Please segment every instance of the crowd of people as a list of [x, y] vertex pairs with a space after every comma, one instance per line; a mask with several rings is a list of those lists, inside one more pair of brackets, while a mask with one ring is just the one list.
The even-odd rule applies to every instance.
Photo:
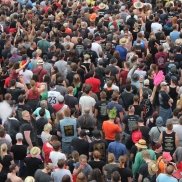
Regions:
[[155, 0], [122, 0], [88, 0], [84, 1], [72, 0], [2, 0], [0, 4], [0, 130], [0, 182], [133, 182], [182, 182], [182, 52], [182, 1]]

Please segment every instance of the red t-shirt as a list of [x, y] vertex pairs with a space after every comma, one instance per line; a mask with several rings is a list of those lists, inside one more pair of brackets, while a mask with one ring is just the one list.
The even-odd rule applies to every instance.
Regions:
[[10, 86], [10, 77], [6, 78], [5, 81], [4, 86], [7, 88], [11, 87]]
[[54, 104], [53, 107], [53, 108], [55, 111], [56, 112], [60, 111], [65, 104], [61, 104], [57, 103], [58, 104]]
[[159, 52], [155, 54], [155, 62], [159, 69], [160, 68], [165, 68], [165, 64], [167, 60], [167, 56], [168, 58], [167, 53], [163, 52]]
[[44, 152], [45, 160], [46, 164], [51, 163], [51, 160], [49, 158], [50, 152], [53, 151], [53, 147], [52, 146], [49, 142], [45, 142], [43, 145], [42, 150]]
[[122, 85], [125, 85], [126, 83], [127, 76], [129, 72], [130, 71], [124, 71], [126, 70], [122, 71], [120, 74], [121, 79], [122, 77]]
[[100, 84], [101, 84], [99, 79], [91, 77], [91, 78], [86, 79], [85, 83], [87, 84], [91, 84], [92, 86], [92, 92], [94, 93], [98, 93], [100, 90]]
[[43, 76], [47, 74], [48, 74], [46, 70], [39, 68], [35, 68], [33, 71], [33, 73], [37, 73], [39, 76], [39, 82], [43, 82]]

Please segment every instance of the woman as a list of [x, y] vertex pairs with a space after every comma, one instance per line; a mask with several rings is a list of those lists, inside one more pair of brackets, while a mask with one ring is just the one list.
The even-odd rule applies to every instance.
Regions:
[[75, 74], [73, 77], [73, 83], [70, 85], [73, 86], [74, 90], [73, 95], [77, 98], [78, 98], [78, 94], [82, 89], [82, 82], [81, 82], [79, 74]]
[[134, 55], [129, 62], [130, 62], [130, 71], [133, 67], [133, 66], [137, 65], [138, 57], [138, 55]]
[[46, 91], [49, 91], [50, 89], [49, 85], [51, 81], [51, 77], [47, 74], [45, 75], [44, 75], [43, 79], [43, 83], [47, 84], [46, 85]]
[[108, 164], [105, 165], [103, 169], [104, 171], [105, 179], [106, 177], [107, 181], [111, 180], [112, 169], [118, 166], [119, 165], [115, 163], [115, 157], [113, 153], [109, 153], [108, 156]]
[[96, 28], [95, 26], [95, 22], [90, 21], [92, 22], [90, 22], [90, 27], [88, 27], [88, 30], [91, 32], [89, 33], [93, 35]]
[[31, 80], [30, 83], [30, 88], [27, 93], [27, 104], [31, 107], [33, 111], [35, 110], [39, 101], [39, 97], [41, 92], [42, 92], [42, 88], [37, 88], [36, 86], [36, 82], [33, 80]]
[[113, 55], [113, 57], [117, 59], [118, 60], [117, 65], [118, 66], [121, 68], [123, 67], [123, 62], [120, 56], [120, 55], [119, 51], [115, 51]]
[[95, 158], [87, 163], [93, 168], [91, 169], [99, 168], [102, 174], [103, 172], [103, 167], [105, 166], [105, 162], [101, 160], [100, 159], [101, 155], [99, 151], [95, 150], [94, 152], [93, 150], [93, 158]]
[[169, 43], [170, 45], [171, 41], [170, 36], [167, 36], [166, 38], [166, 42], [162, 44], [164, 48], [164, 52], [168, 53], [168, 52], [170, 48]]
[[102, 179], [102, 175], [100, 169], [96, 168], [94, 169], [93, 169], [91, 173], [89, 178], [89, 182], [94, 182], [92, 181], [100, 182], [104, 182], [103, 177]]
[[56, 75], [59, 71], [57, 67], [55, 66], [53, 66], [51, 70], [51, 82], [52, 82], [56, 83]]
[[147, 119], [146, 126], [150, 128], [150, 129], [155, 126], [156, 126], [155, 122], [156, 124], [156, 120], [159, 115], [157, 111], [154, 111], [152, 115], [152, 118]]
[[153, 58], [151, 54], [147, 54], [147, 57], [146, 55], [144, 63], [146, 64], [147, 70], [150, 69], [150, 66], [153, 62]]
[[10, 172], [9, 167], [10, 165], [14, 163], [14, 161], [12, 157], [12, 156], [7, 153], [8, 151], [7, 143], [6, 145], [5, 143], [1, 145], [0, 148], [0, 164], [2, 165], [2, 169], [0, 173], [0, 181], [3, 182], [7, 179], [7, 174]]
[[92, 68], [92, 63], [90, 61], [90, 55], [86, 54], [84, 56], [84, 62], [81, 63], [80, 66], [85, 72], [87, 74]]
[[137, 39], [137, 35], [139, 31], [140, 32], [139, 28], [139, 24], [137, 23], [135, 23], [133, 28], [134, 28], [132, 32], [133, 39], [133, 43], [135, 39], [136, 40]]
[[76, 163], [79, 162], [79, 153], [75, 150], [74, 150], [71, 155], [72, 155], [72, 159], [69, 159], [67, 163], [67, 169], [70, 170], [70, 171], [73, 175], [73, 171]]
[[77, 177], [76, 180], [76, 182], [87, 182], [85, 174], [82, 172], [80, 172]]
[[173, 111], [176, 107], [177, 100], [178, 94], [178, 92], [180, 88], [181, 87], [177, 86], [177, 78], [175, 76], [171, 76], [170, 83], [171, 84], [167, 87], [169, 96], [173, 99], [172, 108]]
[[39, 75], [36, 73], [34, 73], [32, 77], [32, 81], [33, 79], [36, 83], [36, 87], [39, 88], [40, 88]]
[[154, 71], [156, 75], [158, 72], [158, 68], [156, 64], [151, 64], [150, 66], [150, 70]]
[[42, 142], [44, 143], [50, 140], [50, 139], [52, 135], [51, 136], [50, 132], [52, 129], [52, 125], [49, 123], [48, 123], [44, 125], [44, 131], [42, 131], [41, 136]]
[[156, 159], [158, 159], [162, 154], [162, 145], [158, 143], [156, 143], [152, 148], [154, 151], [156, 155]]
[[35, 179], [31, 176], [27, 176], [24, 181], [25, 182], [35, 182]]
[[56, 129], [58, 125], [60, 120], [62, 120], [64, 117], [64, 115], [62, 111], [58, 111], [56, 114], [55, 125]]
[[169, 20], [165, 23], [167, 24], [164, 26], [164, 32], [166, 36], [169, 36], [170, 32], [174, 31], [173, 30], [173, 27], [172, 22], [173, 21]]
[[121, 181], [124, 182], [132, 182], [132, 174], [130, 170], [126, 168], [125, 167], [125, 160], [124, 156], [120, 156], [119, 159], [119, 163], [118, 167], [115, 167], [112, 171], [112, 172], [117, 171], [118, 171], [121, 177]]

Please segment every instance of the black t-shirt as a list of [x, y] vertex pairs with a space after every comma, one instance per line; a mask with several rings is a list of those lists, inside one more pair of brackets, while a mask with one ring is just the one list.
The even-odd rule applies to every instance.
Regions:
[[160, 90], [159, 93], [159, 102], [161, 107], [165, 109], [169, 109], [170, 107], [169, 103], [168, 102], [170, 98], [169, 94], [162, 90]]
[[98, 161], [97, 161], [92, 160], [88, 162], [88, 164], [93, 168], [91, 169], [99, 168], [102, 174], [103, 169], [102, 171], [103, 165], [104, 167], [106, 163], [103, 161], [102, 160]]
[[131, 134], [132, 128], [133, 125], [137, 124], [137, 122], [139, 118], [139, 116], [137, 115], [125, 115], [122, 121], [125, 125], [125, 131], [127, 134]]
[[100, 159], [104, 161], [106, 161], [106, 150], [108, 146], [108, 144], [106, 140], [104, 139], [99, 139], [101, 140], [96, 140], [92, 141], [89, 145], [89, 152], [94, 152], [92, 151], [98, 150], [100, 152], [101, 156], [101, 158]]
[[131, 147], [130, 154], [133, 154], [133, 163], [135, 161], [135, 157], [137, 153], [138, 150], [136, 145], [134, 145]]
[[112, 173], [116, 171], [118, 171], [121, 177], [121, 181], [124, 182], [128, 182], [128, 178], [131, 177], [132, 179], [132, 173], [130, 169], [124, 168], [123, 168], [116, 167], [112, 169]]
[[152, 105], [150, 101], [150, 99], [143, 99], [142, 101], [141, 99], [140, 105], [142, 106], [143, 110], [143, 117], [146, 118], [152, 115], [153, 109]]
[[10, 25], [10, 28], [15, 28], [16, 30], [17, 25], [16, 27], [17, 21], [13, 21]]
[[70, 72], [67, 74], [67, 78], [65, 78], [69, 81], [69, 85], [71, 85], [72, 84], [74, 75], [78, 73], [75, 72]]
[[71, 160], [68, 160], [67, 165], [68, 166], [71, 173], [72, 174], [75, 167], [76, 163], [73, 159], [69, 159]]
[[36, 50], [33, 50], [29, 48], [27, 50], [27, 54], [30, 59], [32, 59], [32, 53]]
[[47, 119], [43, 118], [39, 118], [36, 122], [37, 134], [37, 135], [41, 135], [41, 134], [44, 129], [44, 125], [48, 123]]
[[141, 111], [142, 113], [143, 109], [141, 105], [133, 105], [135, 109], [135, 113], [133, 114], [140, 116], [141, 116]]
[[121, 94], [121, 95], [124, 105], [125, 110], [128, 111], [128, 107], [133, 104], [133, 100], [134, 94], [133, 93], [129, 93], [125, 91]]
[[179, 65], [182, 59], [182, 54], [176, 54], [175, 57], [174, 61], [179, 63]]
[[79, 31], [80, 33], [83, 38], [83, 39], [88, 38], [88, 33], [90, 32], [89, 29], [85, 28], [80, 28]]
[[73, 138], [71, 142], [71, 146], [72, 146], [74, 150], [78, 151], [79, 155], [83, 154], [87, 156], [88, 156], [89, 144], [89, 142], [83, 139], [81, 139], [74, 137], [76, 138]]
[[18, 104], [17, 107], [22, 109], [23, 111], [26, 110], [30, 112], [31, 114], [32, 112], [32, 110], [30, 106], [25, 104], [23, 105]]
[[135, 45], [134, 48], [135, 46], [135, 51], [139, 58], [142, 58], [142, 54], [146, 51], [145, 50], [141, 45]]
[[26, 157], [24, 160], [25, 165], [26, 163], [27, 171], [27, 176], [34, 176], [34, 172], [35, 173], [37, 169], [39, 169], [42, 163], [43, 163], [41, 159], [29, 157]]
[[78, 99], [77, 98], [73, 96], [69, 96], [67, 93], [64, 97], [65, 101], [65, 104], [69, 106], [69, 108], [74, 108], [75, 110], [75, 106], [78, 105]]
[[25, 94], [25, 90], [22, 90], [18, 88], [12, 89], [8, 88], [7, 91], [7, 93], [10, 93], [12, 97], [12, 101], [13, 100], [17, 101], [15, 102], [18, 103], [18, 98], [21, 94]]
[[149, 134], [150, 128], [146, 126], [140, 126], [140, 130], [142, 134], [143, 139], [145, 139], [148, 144], [149, 141]]
[[5, 155], [3, 159], [2, 160], [0, 156], [0, 162], [2, 165], [3, 166], [2, 171], [5, 172], [9, 172], [9, 167], [11, 164], [11, 162], [13, 159], [11, 155]]
[[[132, 92], [133, 94], [137, 94], [138, 90], [136, 86], [135, 85], [131, 85], [132, 87]], [[123, 85], [120, 89], [120, 93], [124, 92], [125, 88], [126, 90], [126, 85]]]
[[14, 159], [15, 160], [24, 160], [27, 154], [27, 147], [29, 146], [25, 145], [13, 145], [11, 148], [11, 152], [13, 153]]
[[118, 69], [114, 66], [109, 66], [107, 67], [111, 72], [111, 76], [115, 76], [119, 73]]

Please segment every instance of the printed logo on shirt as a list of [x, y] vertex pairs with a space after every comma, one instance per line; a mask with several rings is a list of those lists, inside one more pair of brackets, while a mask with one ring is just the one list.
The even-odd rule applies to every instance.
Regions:
[[70, 125], [66, 126], [63, 126], [64, 130], [65, 136], [74, 136], [74, 125]]

